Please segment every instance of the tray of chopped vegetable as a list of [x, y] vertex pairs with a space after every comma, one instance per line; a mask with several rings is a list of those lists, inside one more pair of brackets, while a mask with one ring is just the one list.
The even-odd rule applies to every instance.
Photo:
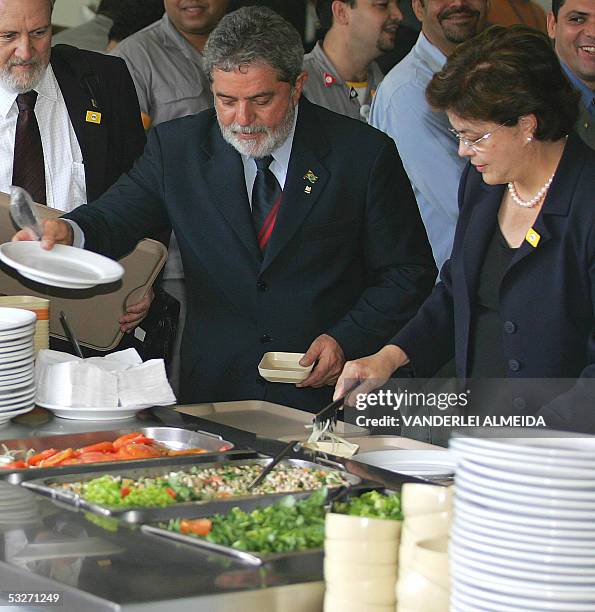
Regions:
[[121, 468], [110, 473], [96, 472], [49, 477], [23, 482], [23, 486], [49, 497], [103, 516], [112, 516], [131, 523], [146, 522], [186, 516], [196, 512], [197, 505], [204, 506], [204, 512], [210, 515], [219, 511], [219, 504], [235, 500], [262, 497], [275, 501], [287, 493], [298, 496], [323, 487], [331, 489], [359, 484], [361, 479], [348, 473], [307, 461], [295, 459], [285, 459], [276, 466], [260, 485], [248, 492], [247, 487], [255, 479], [271, 460], [266, 458], [209, 463], [172, 465], [134, 469]]
[[[227, 511], [196, 518], [177, 518], [155, 524], [141, 525], [141, 532], [180, 542], [234, 558], [250, 565], [259, 565], [286, 556], [298, 553], [315, 552], [322, 554], [325, 535], [325, 517], [331, 506], [328, 502], [328, 491], [324, 487], [302, 499], [286, 495], [273, 504], [266, 500], [250, 501], [235, 501]], [[332, 512], [401, 521], [400, 494], [392, 491], [354, 491], [352, 497], [340, 503], [331, 504]]]
[[[134, 431], [126, 430], [100, 431], [62, 435], [4, 440], [0, 441], [0, 478], [17, 485], [23, 481], [58, 474], [87, 472], [96, 469], [99, 462], [108, 469], [121, 467], [120, 462], [133, 461], [135, 466], [153, 465], [167, 459], [174, 462], [194, 462], [198, 457], [209, 462], [226, 458], [233, 452], [234, 444], [208, 432], [194, 431], [173, 427], [146, 427]], [[256, 454], [241, 450], [240, 455], [245, 458]]]

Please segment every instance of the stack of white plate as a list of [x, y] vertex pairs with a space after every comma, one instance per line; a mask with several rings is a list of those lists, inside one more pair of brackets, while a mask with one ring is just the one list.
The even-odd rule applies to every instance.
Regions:
[[35, 389], [34, 372], [34, 338], [36, 319], [35, 313], [21, 309], [0, 307], [0, 427], [7, 424], [11, 418], [30, 411], [34, 408]]
[[452, 528], [450, 550], [452, 584], [451, 595], [451, 611], [456, 612], [595, 611], [595, 437], [555, 437], [560, 432], [553, 432], [549, 438], [496, 438], [454, 437], [449, 444], [457, 459], [454, 524]]

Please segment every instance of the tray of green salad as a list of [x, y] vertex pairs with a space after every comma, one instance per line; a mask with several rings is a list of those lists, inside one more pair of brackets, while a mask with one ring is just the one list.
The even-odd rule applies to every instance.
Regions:
[[301, 499], [287, 495], [274, 503], [260, 500], [257, 505], [246, 500], [236, 502], [227, 511], [192, 519], [176, 518], [154, 524], [147, 524], [140, 526], [143, 533], [183, 543], [203, 550], [229, 556], [249, 565], [261, 565], [279, 558], [304, 553], [322, 553], [325, 535], [325, 518], [327, 511], [388, 520], [402, 520], [399, 492], [384, 490], [354, 490], [340, 502], [329, 502], [329, 492], [324, 487]]
[[33, 491], [83, 510], [133, 523], [148, 522], [196, 515], [197, 510], [205, 517], [230, 508], [235, 501], [261, 499], [272, 503], [287, 494], [303, 498], [310, 492], [324, 487], [331, 490], [360, 484], [361, 479], [349, 473], [305, 460], [285, 459], [278, 464], [259, 486], [248, 492], [247, 487], [255, 479], [271, 460], [271, 458], [204, 463], [158, 466], [140, 469], [125, 469], [97, 472], [49, 477], [27, 481], [22, 485]]

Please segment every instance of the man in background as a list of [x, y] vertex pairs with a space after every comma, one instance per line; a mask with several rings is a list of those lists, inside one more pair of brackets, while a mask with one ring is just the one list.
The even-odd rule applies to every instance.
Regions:
[[458, 142], [449, 131], [449, 123], [445, 113], [432, 111], [425, 97], [425, 90], [433, 75], [441, 69], [456, 45], [471, 38], [485, 28], [488, 0], [413, 0], [413, 10], [422, 24], [422, 30], [416, 44], [410, 53], [388, 73], [379, 88], [372, 106], [370, 124], [391, 136], [394, 140], [412, 185], [431, 245], [438, 270], [450, 255], [458, 213], [457, 195], [460, 176], [466, 161], [458, 155]]
[[384, 52], [392, 50], [402, 16], [396, 0], [381, 2], [374, 0], [317, 0], [316, 8], [321, 26], [326, 32], [323, 40], [318, 42], [310, 53], [305, 55], [304, 68], [309, 75], [303, 90], [309, 100], [328, 109], [353, 118], [367, 121], [372, 101], [383, 74], [374, 60]]
[[552, 0], [552, 9], [547, 15], [548, 33], [553, 40], [556, 52], [560, 60], [563, 69], [574, 86], [581, 93], [580, 114], [576, 126], [576, 130], [582, 138], [590, 147], [595, 149], [595, 0]]
[[123, 0], [101, 0], [97, 9], [94, 17], [90, 20], [78, 26], [64, 30], [53, 37], [53, 44], [67, 44], [81, 49], [100, 52], [105, 52], [109, 39], [109, 32], [113, 24], [114, 16], [119, 9]]

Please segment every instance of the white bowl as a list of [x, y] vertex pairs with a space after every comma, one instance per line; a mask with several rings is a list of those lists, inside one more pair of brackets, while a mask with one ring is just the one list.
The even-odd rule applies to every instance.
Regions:
[[420, 541], [414, 547], [410, 565], [411, 570], [419, 573], [428, 579], [446, 590], [450, 588], [449, 558], [448, 554], [449, 538], [443, 535], [442, 537]]
[[328, 595], [337, 599], [345, 599], [362, 604], [386, 605], [390, 605], [394, 606], [396, 602], [395, 588], [396, 582], [396, 577], [390, 577], [386, 578], [378, 578], [367, 580], [362, 580], [335, 582], [327, 582], [326, 586]]
[[308, 367], [300, 366], [299, 362], [304, 355], [303, 353], [275, 352], [267, 352], [263, 356], [258, 366], [259, 374], [266, 380], [270, 382], [283, 383], [299, 383], [306, 379], [312, 370], [314, 364]]
[[325, 557], [330, 560], [335, 561], [347, 561], [355, 563], [380, 564], [396, 564], [398, 557], [398, 544], [394, 541], [384, 542], [352, 540], [325, 540]]
[[417, 612], [448, 612], [449, 608], [449, 591], [430, 580], [418, 572], [411, 570], [406, 570], [400, 574], [396, 587], [396, 594], [399, 607], [411, 608]]
[[393, 520], [359, 517], [342, 514], [332, 513], [326, 514], [325, 535], [328, 540], [337, 540], [394, 541], [396, 546], [398, 541], [401, 529], [401, 522]]
[[347, 561], [336, 560], [324, 558], [324, 578], [327, 583], [342, 583], [351, 581], [366, 580], [370, 580], [380, 578], [391, 578], [396, 584], [397, 576], [397, 564], [376, 564], [354, 563]]
[[395, 612], [395, 604], [389, 605], [364, 604], [360, 602], [351, 601], [346, 598], [339, 598], [326, 592], [324, 599], [324, 612]]
[[452, 510], [453, 502], [453, 487], [446, 487], [429, 484], [413, 483], [403, 483], [401, 491], [401, 502], [404, 516], [407, 518], [420, 515], [438, 512], [448, 511]]

